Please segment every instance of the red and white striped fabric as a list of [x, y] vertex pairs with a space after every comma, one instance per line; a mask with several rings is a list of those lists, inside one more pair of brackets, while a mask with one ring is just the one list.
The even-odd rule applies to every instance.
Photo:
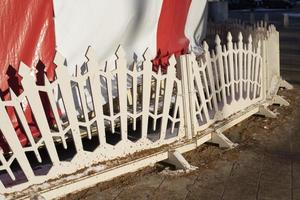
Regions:
[[90, 0], [85, 1], [79, 0], [54, 0], [55, 27], [57, 50], [67, 57], [69, 62], [68, 64], [72, 66], [83, 63], [85, 58], [83, 56], [89, 44], [96, 50], [100, 62], [105, 60], [111, 56], [120, 44], [124, 47], [128, 55], [128, 59], [132, 59], [134, 52], [140, 59], [147, 46], [154, 59], [156, 57], [161, 59], [167, 57], [171, 54], [180, 54], [186, 52], [190, 43], [193, 48], [198, 46], [195, 37], [202, 36], [203, 26], [205, 19], [204, 11], [206, 4], [206, 0], [126, 0], [128, 1], [112, 0], [108, 1]]
[[[192, 50], [199, 54], [199, 42], [205, 30], [207, 0], [128, 0], [124, 1], [118, 0], [28, 0], [24, 1], [14, 0], [1, 0], [0, 5], [0, 92], [1, 98], [10, 99], [8, 87], [11, 87], [17, 95], [22, 92], [17, 72], [20, 60], [32, 68], [36, 68], [40, 71], [46, 71], [49, 78], [53, 78], [55, 66], [52, 61], [56, 50], [60, 52], [67, 58], [68, 66], [80, 65], [85, 61], [84, 54], [88, 46], [92, 46], [96, 52], [100, 63], [106, 60], [112, 60], [112, 56], [119, 44], [123, 45], [129, 60], [133, 60], [133, 53], [137, 55], [138, 59], [142, 59], [142, 54], [148, 47], [153, 58], [154, 66], [159, 64], [166, 65], [168, 57], [172, 54], [179, 55]], [[8, 111], [23, 145], [27, 143], [21, 127], [20, 128], [13, 109]], [[39, 135], [29, 108], [25, 111], [29, 124], [32, 124], [32, 132]], [[37, 81], [44, 81], [37, 76]], [[73, 71], [72, 66], [69, 71]]]

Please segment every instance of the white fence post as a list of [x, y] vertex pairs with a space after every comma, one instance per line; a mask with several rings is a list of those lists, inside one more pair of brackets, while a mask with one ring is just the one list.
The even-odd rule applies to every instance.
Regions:
[[188, 55], [182, 55], [179, 60], [180, 62], [178, 68], [179, 66], [180, 73], [179, 73], [182, 86], [182, 92], [183, 106], [184, 118], [185, 130], [187, 138], [190, 139], [193, 137], [194, 133], [194, 126], [193, 113], [190, 113], [194, 110], [190, 108], [191, 104], [190, 105], [193, 93], [191, 90], [189, 80], [192, 78], [188, 72], [189, 71], [191, 67], [187, 59]]
[[266, 76], [267, 74], [266, 84], [267, 94], [267, 98], [270, 98], [273, 94], [277, 92], [276, 85], [280, 78], [280, 57], [279, 38], [279, 34], [275, 27], [276, 26], [271, 25], [268, 27], [266, 40], [265, 45], [266, 43], [266, 51], [267, 67]]
[[227, 104], [227, 98], [225, 84], [224, 70], [223, 53], [221, 44], [221, 40], [219, 36], [220, 35], [216, 35], [215, 44], [216, 42], [216, 47], [217, 65], [218, 70], [219, 68], [220, 75], [219, 73], [220, 80], [222, 99], [222, 100], [224, 104], [224, 108]]
[[148, 48], [143, 55], [144, 59], [142, 66], [143, 68], [143, 90], [142, 88], [143, 94], [142, 98], [143, 100], [143, 106], [142, 110], [143, 114], [142, 115], [142, 138], [145, 139], [147, 138], [148, 126], [149, 112], [149, 108], [151, 91], [152, 71], [152, 64], [150, 60], [150, 56]]
[[230, 81], [228, 81], [228, 85], [229, 83], [230, 85], [232, 101], [236, 101], [235, 94], [235, 82], [234, 78], [235, 74], [233, 58], [233, 47], [232, 36], [230, 32], [228, 32], [227, 39], [227, 46], [229, 65], [228, 67], [230, 72]]
[[205, 61], [207, 64], [208, 75], [209, 79], [209, 83], [211, 88], [213, 104], [217, 115], [218, 111], [219, 113], [219, 109], [217, 101], [216, 88], [216, 83], [215, 83], [213, 78], [214, 76], [212, 64], [211, 57], [211, 55], [209, 51], [209, 47], [207, 43], [204, 41], [203, 45], [204, 51], [204, 55]]
[[243, 98], [244, 82], [243, 76], [245, 67], [245, 61], [242, 59], [245, 58], [245, 54], [242, 52], [244, 51], [243, 36], [241, 32], [239, 32], [238, 39], [238, 56], [239, 60], [238, 64], [239, 74], [239, 100]]
[[262, 53], [261, 51], [262, 59], [262, 98], [265, 99], [266, 99], [267, 95], [267, 68], [268, 64], [267, 53], [267, 42], [266, 40], [262, 40]]
[[63, 102], [66, 109], [66, 113], [68, 117], [69, 124], [71, 128], [74, 143], [78, 152], [82, 151], [83, 147], [81, 139], [79, 127], [77, 121], [77, 115], [75, 107], [72, 93], [71, 82], [70, 76], [67, 70], [67, 68], [64, 64], [65, 60], [66, 59], [62, 57], [62, 55], [57, 52], [54, 59], [54, 62], [57, 66], [55, 70], [58, 83], [59, 87], [61, 91], [62, 98], [64, 102]]
[[[127, 129], [127, 62], [126, 62], [124, 49], [120, 45], [117, 51], [116, 55], [118, 59], [116, 60], [117, 68], [117, 76], [119, 100], [120, 111], [121, 117], [120, 115], [121, 121], [121, 141], [123, 142], [127, 141], [128, 130]], [[126, 90], [122, 88], [126, 86]]]
[[88, 58], [87, 67], [89, 71], [91, 71], [92, 76], [90, 82], [91, 89], [93, 100], [94, 107], [95, 117], [97, 121], [97, 128], [98, 132], [97, 134], [99, 139], [100, 145], [101, 146], [105, 146], [106, 142], [105, 135], [105, 130], [103, 113], [103, 109], [101, 100], [101, 92], [100, 88], [101, 88], [99, 71], [98, 66], [98, 64], [96, 60], [96, 56], [93, 50], [89, 46], [86, 56]]
[[169, 108], [170, 108], [171, 104], [172, 93], [173, 89], [174, 81], [176, 77], [176, 70], [175, 66], [176, 64], [176, 60], [174, 55], [172, 55], [169, 60], [169, 65], [167, 71], [168, 76], [167, 77], [165, 81], [165, 86], [164, 97], [163, 114], [161, 128], [161, 139], [165, 139], [167, 128]]
[[247, 69], [245, 70], [246, 72], [247, 88], [246, 86], [247, 94], [247, 98], [251, 97], [250, 96], [250, 90], [251, 80], [251, 76], [252, 60], [252, 56], [250, 52], [254, 51], [253, 50], [252, 41], [252, 35], [250, 34], [248, 38], [247, 51], [248, 51], [247, 56]]

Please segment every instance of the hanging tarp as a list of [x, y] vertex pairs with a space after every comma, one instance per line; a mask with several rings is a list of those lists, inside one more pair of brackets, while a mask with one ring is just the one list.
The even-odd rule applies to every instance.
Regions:
[[55, 22], [55, 29], [57, 45], [57, 49], [66, 57], [69, 65], [73, 66], [82, 64], [85, 59], [83, 56], [88, 45], [92, 45], [98, 56], [99, 63], [103, 62], [112, 55], [121, 43], [127, 53], [128, 59], [133, 59], [133, 53], [140, 59], [147, 46], [151, 55], [159, 63], [159, 58], [164, 58], [168, 55], [175, 53], [186, 52], [190, 44], [193, 49], [197, 49], [199, 45], [196, 41], [203, 34], [206, 17], [206, 0], [128, 0], [124, 1], [116, 0], [112, 0], [108, 1], [104, 0], [63, 0], [54, 0]]

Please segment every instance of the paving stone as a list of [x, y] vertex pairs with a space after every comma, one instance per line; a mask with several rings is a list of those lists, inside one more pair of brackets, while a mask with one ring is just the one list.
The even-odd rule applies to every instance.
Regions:
[[279, 185], [290, 185], [291, 183], [291, 176], [292, 178], [291, 169], [291, 160], [281, 159], [277, 157], [272, 157], [275, 159], [273, 160], [269, 160], [265, 162], [264, 162], [260, 180], [263, 183], [275, 183]]
[[292, 177], [291, 170], [291, 160], [288, 158], [284, 158], [281, 156], [273, 156], [265, 159], [263, 165], [261, 176], [261, 181], [264, 182], [274, 182], [282, 184], [290, 184], [291, 180], [291, 175]]
[[112, 188], [102, 191], [92, 190], [84, 195], [85, 196], [79, 197], [78, 198], [78, 199], [89, 200], [87, 199], [102, 200], [111, 200], [116, 198], [120, 193], [123, 189], [124, 188]]
[[222, 191], [220, 191], [212, 189], [208, 189], [199, 187], [199, 188], [196, 189], [198, 190], [194, 190], [188, 193], [185, 200], [215, 200], [219, 200], [221, 199]]
[[140, 178], [139, 181], [134, 184], [134, 185], [126, 187], [122, 192], [118, 195], [117, 200], [126, 200], [137, 199], [141, 200], [145, 199], [151, 199], [154, 193], [164, 179], [164, 177], [158, 174], [151, 174], [153, 175], [148, 175]]
[[293, 188], [298, 189], [300, 189], [300, 161], [297, 160], [296, 162], [294, 159], [293, 164], [293, 175], [292, 179], [293, 183]]
[[[239, 159], [237, 163], [238, 165], [243, 166], [247, 166], [254, 169], [260, 170], [261, 166], [260, 163], [261, 163], [263, 159], [263, 155], [255, 153], [255, 152], [248, 150], [244, 150], [246, 151], [240, 151], [239, 154]], [[254, 164], [255, 163], [257, 164]]]
[[287, 200], [291, 199], [291, 186], [289, 185], [284, 185], [278, 184], [275, 182], [273, 183], [261, 183], [259, 190], [258, 199], [263, 200], [271, 199], [274, 200]]
[[229, 178], [228, 182], [232, 183], [239, 182], [245, 182], [248, 184], [257, 185], [260, 173], [260, 169], [258, 168], [253, 168], [250, 166], [240, 165], [240, 163], [236, 163], [234, 166]]
[[160, 186], [155, 192], [153, 198], [153, 199], [158, 200], [165, 199], [180, 200], [184, 200], [189, 191], [188, 191], [187, 187], [192, 186], [196, 178], [196, 176], [192, 176], [186, 177], [183, 176], [181, 177], [166, 178]]
[[293, 199], [296, 200], [300, 199], [300, 189], [293, 189]]
[[[224, 184], [228, 178], [232, 169], [232, 163], [224, 161], [218, 161], [214, 169], [210, 169], [204, 170], [199, 174], [197, 179], [194, 184], [195, 190], [200, 187], [202, 188], [214, 190], [221, 191], [224, 189]], [[193, 189], [192, 187], [191, 191]]]
[[255, 200], [256, 198], [257, 189], [257, 185], [255, 184], [250, 183], [250, 184], [245, 181], [242, 181], [238, 182], [229, 182], [226, 184], [226, 188], [222, 199], [225, 200], [239, 199], [246, 200]]

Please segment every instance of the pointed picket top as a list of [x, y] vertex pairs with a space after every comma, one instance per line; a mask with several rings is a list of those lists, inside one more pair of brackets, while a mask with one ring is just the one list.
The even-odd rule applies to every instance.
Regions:
[[64, 66], [64, 63], [66, 59], [65, 60], [65, 56], [64, 58], [61, 53], [57, 51], [56, 51], [54, 59], [54, 64], [58, 66], [56, 67], [60, 67]]
[[176, 59], [174, 55], [174, 53], [169, 59], [169, 66], [175, 67], [175, 66], [177, 62], [176, 63]]
[[255, 28], [260, 28], [260, 21], [257, 21], [255, 25]]
[[276, 31], [276, 27], [272, 24], [271, 27], [271, 29], [274, 33]]
[[257, 46], [256, 53], [260, 55], [261, 51], [261, 40], [258, 40]]
[[92, 60], [96, 60], [96, 54], [94, 50], [90, 45], [87, 49], [86, 54], [85, 52], [85, 56], [89, 61]]
[[238, 38], [239, 42], [243, 42], [243, 36], [241, 32], [239, 32]]
[[203, 59], [200, 59], [199, 64], [200, 62], [200, 66], [198, 67], [203, 68], [204, 67], [204, 63]]
[[220, 45], [221, 44], [221, 40], [218, 34], [217, 34], [215, 39], [215, 43], [218, 45]]
[[143, 57], [145, 61], [150, 61], [151, 60], [151, 56], [149, 48], [146, 48], [146, 49], [143, 54]]
[[25, 64], [22, 62], [21, 61], [20, 66], [18, 72], [22, 77], [26, 77], [30, 76], [31, 72], [30, 68]]
[[204, 51], [207, 52], [209, 51], [209, 47], [206, 41], [204, 41], [203, 44]]
[[276, 27], [275, 26], [271, 24], [268, 28], [268, 30], [271, 34], [272, 33], [276, 31]]
[[44, 82], [45, 86], [51, 86], [51, 84], [46, 75], [45, 73], [44, 76]]
[[261, 28], [264, 28], [264, 21], [262, 20], [261, 19], [260, 24]]
[[258, 43], [257, 49], [257, 53], [260, 54], [261, 50], [261, 40], [259, 40]]
[[162, 70], [160, 65], [158, 68], [157, 74], [158, 76], [162, 76]]
[[118, 46], [116, 53], [114, 54], [116, 55], [118, 59], [123, 58], [125, 58], [126, 54], [123, 47], [120, 45], [119, 44], [119, 48]]
[[269, 25], [268, 30], [270, 33], [272, 30], [272, 25]]
[[252, 44], [253, 39], [252, 41], [252, 35], [250, 34], [248, 38], [248, 43], [251, 44]]
[[122, 46], [120, 44], [115, 54], [117, 58], [115, 61], [115, 65], [114, 68], [115, 70], [107, 72], [109, 73], [113, 76], [111, 77], [115, 76], [112, 74], [116, 73], [123, 74], [123, 73], [127, 73], [128, 67], [126, 58], [126, 54]]
[[232, 42], [232, 36], [231, 32], [228, 32], [227, 36], [227, 40], [228, 42]]
[[[87, 50], [85, 54], [85, 56], [87, 59], [88, 60], [86, 64], [87, 70], [90, 71], [90, 70], [94, 72], [98, 70], [98, 65], [96, 53], [92, 47], [90, 45], [87, 49]], [[92, 67], [89, 66], [92, 65]]]
[[55, 70], [55, 71], [57, 78], [62, 77], [60, 78], [65, 78], [66, 75], [69, 75], [69, 73], [66, 66], [65, 65], [65, 60], [66, 60], [64, 56], [63, 56], [58, 52], [56, 52], [54, 60], [54, 64], [57, 66]]
[[167, 73], [172, 75], [176, 73], [176, 66], [175, 68], [176, 64], [176, 59], [174, 55], [172, 55], [169, 59], [169, 65], [167, 69]]
[[194, 52], [192, 52], [191, 51], [190, 56], [193, 62], [194, 61], [196, 60], [196, 56]]

